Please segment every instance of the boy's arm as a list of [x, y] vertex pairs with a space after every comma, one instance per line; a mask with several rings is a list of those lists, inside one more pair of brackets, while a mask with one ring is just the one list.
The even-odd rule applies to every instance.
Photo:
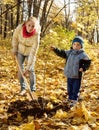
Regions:
[[91, 60], [89, 60], [81, 59], [79, 63], [79, 78], [83, 77], [82, 76], [82, 72], [88, 70], [89, 66], [90, 68]]
[[65, 51], [63, 50], [61, 50], [55, 47], [51, 46], [51, 48], [56, 54], [57, 55], [63, 58], [67, 58], [67, 55]]

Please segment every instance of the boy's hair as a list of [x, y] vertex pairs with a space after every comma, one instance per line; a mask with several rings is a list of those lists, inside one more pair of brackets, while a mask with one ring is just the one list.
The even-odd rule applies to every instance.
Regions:
[[80, 43], [82, 48], [83, 48], [84, 41], [82, 37], [81, 36], [77, 36], [73, 39], [72, 44], [72, 46], [74, 42], [79, 42]]

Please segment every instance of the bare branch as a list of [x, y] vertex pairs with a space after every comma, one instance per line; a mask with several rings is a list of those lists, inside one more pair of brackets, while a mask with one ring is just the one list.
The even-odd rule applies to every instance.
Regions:
[[1, 13], [0, 17], [4, 14], [8, 12], [8, 10], [12, 9], [24, 1], [21, 1], [16, 4], [8, 8], [3, 12]]

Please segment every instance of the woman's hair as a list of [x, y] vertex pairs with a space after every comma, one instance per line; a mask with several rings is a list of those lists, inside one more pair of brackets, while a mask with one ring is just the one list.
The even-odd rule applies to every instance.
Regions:
[[38, 33], [39, 32], [41, 31], [41, 27], [40, 26], [39, 21], [36, 17], [32, 16], [28, 18], [23, 24], [23, 25], [30, 21], [32, 21], [34, 23], [34, 27]]
[[38, 22], [37, 18], [32, 16], [31, 17], [30, 16], [26, 22], [27, 23], [28, 21], [32, 21], [35, 25], [37, 21]]
[[32, 21], [34, 24], [35, 29], [38, 30], [39, 27], [40, 29], [40, 26], [39, 21], [36, 17], [32, 16], [28, 18], [29, 19], [25, 21], [25, 25], [28, 21]]

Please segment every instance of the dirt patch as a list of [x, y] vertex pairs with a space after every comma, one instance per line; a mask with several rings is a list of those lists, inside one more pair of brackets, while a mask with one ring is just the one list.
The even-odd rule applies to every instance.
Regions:
[[[27, 118], [29, 116], [33, 116], [35, 118], [41, 118], [43, 117], [45, 113], [50, 117], [51, 117], [55, 114], [57, 110], [61, 109], [65, 111], [68, 111], [69, 110], [68, 106], [65, 105], [67, 104], [60, 103], [62, 104], [55, 103], [50, 101], [51, 103], [54, 107], [52, 109], [48, 109], [46, 106], [47, 105], [49, 101], [44, 99], [40, 97], [39, 97], [37, 101], [35, 100], [31, 101], [25, 100], [24, 101], [18, 100], [14, 101], [16, 102], [11, 102], [11, 103], [8, 109], [7, 113], [9, 114], [8, 119], [8, 124], [15, 124], [18, 113], [20, 113], [21, 116], [23, 120]], [[44, 106], [43, 102], [44, 103], [45, 103], [45, 108]]]

